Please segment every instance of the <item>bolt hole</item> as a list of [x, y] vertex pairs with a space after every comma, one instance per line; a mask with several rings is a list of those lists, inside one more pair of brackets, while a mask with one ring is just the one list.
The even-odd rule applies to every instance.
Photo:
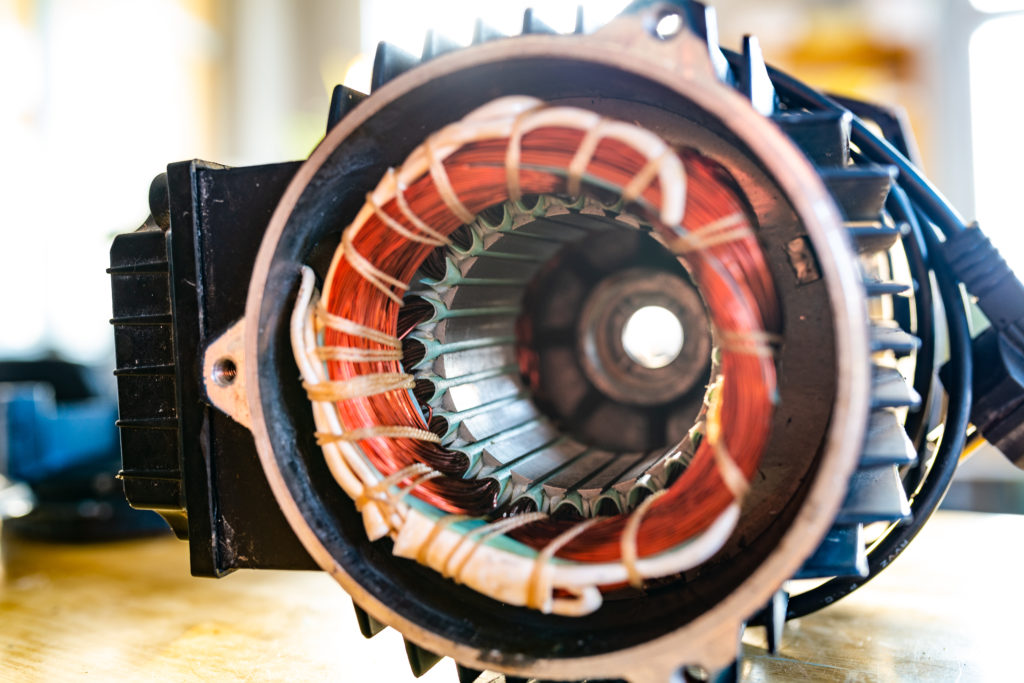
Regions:
[[688, 683], [698, 683], [705, 682], [710, 680], [710, 672], [702, 666], [686, 666], [684, 669], [684, 680]]
[[673, 11], [669, 11], [661, 16], [658, 20], [654, 32], [657, 37], [662, 40], [670, 40], [680, 33], [683, 27], [683, 20], [680, 13]]
[[218, 386], [225, 387], [229, 386], [234, 383], [237, 377], [237, 367], [232, 358], [225, 357], [217, 360], [214, 364], [212, 372], [212, 379]]

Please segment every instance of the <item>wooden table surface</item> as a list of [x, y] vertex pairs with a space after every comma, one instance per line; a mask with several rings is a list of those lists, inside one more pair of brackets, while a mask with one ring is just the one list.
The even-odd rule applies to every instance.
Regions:
[[[389, 629], [368, 642], [359, 635], [348, 596], [325, 575], [311, 572], [243, 571], [218, 580], [191, 578], [184, 544], [170, 538], [87, 546], [52, 545], [23, 541], [5, 533], [0, 584], [0, 681], [125, 680], [379, 681], [411, 681], [399, 635]], [[751, 629], [745, 639], [744, 681], [1024, 681], [1015, 622], [1024, 614], [1024, 592], [1019, 574], [1024, 570], [1024, 517], [946, 512], [932, 520], [902, 558], [869, 585], [835, 606], [789, 624], [780, 656], [765, 654], [762, 629]], [[454, 663], [447, 659], [419, 680], [429, 683], [455, 683]]]

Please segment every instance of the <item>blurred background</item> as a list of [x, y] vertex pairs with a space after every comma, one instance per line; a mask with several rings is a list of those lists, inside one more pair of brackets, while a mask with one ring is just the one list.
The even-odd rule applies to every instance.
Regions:
[[[467, 0], [0, 0], [0, 303], [0, 361], [62, 359], [86, 365], [90, 393], [111, 400], [113, 356], [107, 252], [113, 235], [136, 228], [146, 218], [148, 182], [170, 162], [198, 157], [234, 166], [305, 158], [323, 136], [331, 88], [340, 82], [367, 92], [375, 43], [386, 39], [417, 55], [427, 28], [436, 28], [458, 42], [468, 43], [476, 17], [507, 33], [517, 33], [524, 7], [534, 4], [541, 19], [556, 29], [571, 31], [577, 3], [585, 6], [589, 26], [600, 25], [627, 4], [622, 0], [566, 0], [482, 2]], [[1018, 272], [1024, 272], [1024, 243], [1016, 194], [1024, 183], [1024, 138], [1016, 128], [1024, 106], [1024, 0], [716, 0], [723, 46], [737, 48], [744, 33], [758, 34], [768, 61], [825, 90], [906, 107], [918, 139], [926, 173], [966, 216], [977, 218]], [[958, 507], [1024, 512], [1024, 474], [985, 450], [965, 465], [948, 504]]]

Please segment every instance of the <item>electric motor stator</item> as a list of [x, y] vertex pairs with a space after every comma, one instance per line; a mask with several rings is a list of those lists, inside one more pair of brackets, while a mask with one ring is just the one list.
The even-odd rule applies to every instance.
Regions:
[[[404, 634], [414, 674], [450, 655], [467, 681], [486, 669], [524, 679], [665, 681], [678, 674], [736, 676], [737, 638], [746, 625], [765, 625], [774, 644], [785, 620], [831, 603], [876, 574], [901, 551], [939, 503], [964, 445], [971, 408], [972, 359], [959, 280], [980, 297], [1001, 348], [1015, 349], [1016, 309], [1019, 283], [1007, 270], [989, 283], [974, 262], [995, 253], [976, 227], [967, 227], [907, 159], [906, 133], [884, 107], [827, 97], [765, 65], [753, 37], [736, 54], [718, 47], [712, 12], [697, 2], [637, 2], [603, 28], [559, 36], [526, 13], [523, 35], [506, 39], [479, 23], [472, 47], [459, 48], [431, 33], [419, 60], [382, 43], [369, 96], [338, 86], [325, 139], [305, 162], [233, 169], [197, 162], [171, 165], [150, 192], [153, 216], [139, 231], [118, 237], [111, 252], [125, 491], [134, 506], [158, 510], [190, 545], [194, 573], [216, 575], [241, 567], [321, 567], [351, 593], [366, 636], [390, 625]], [[939, 383], [936, 342], [947, 337], [952, 356]], [[784, 586], [792, 578], [828, 579], [791, 597]], [[1006, 426], [991, 410], [977, 425]], [[878, 521], [885, 531], [866, 539], [865, 528]]]

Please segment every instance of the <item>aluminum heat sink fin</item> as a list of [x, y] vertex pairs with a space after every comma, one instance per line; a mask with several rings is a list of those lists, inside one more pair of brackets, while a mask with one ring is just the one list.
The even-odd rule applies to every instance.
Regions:
[[917, 459], [916, 451], [896, 413], [891, 409], [882, 409], [871, 412], [863, 451], [860, 462], [860, 467], [871, 467], [887, 465], [903, 466], [911, 464]]
[[344, 85], [337, 85], [333, 90], [328, 114], [327, 129], [327, 133], [339, 122], [357, 105], [365, 99], [367, 95]]
[[920, 405], [921, 399], [915, 390], [908, 384], [899, 371], [894, 368], [879, 366], [874, 366], [871, 402], [872, 409], [881, 408], [906, 407], [915, 408]]
[[903, 234], [901, 227], [890, 226], [878, 220], [874, 221], [846, 221], [846, 227], [848, 232], [853, 240], [855, 248], [859, 254], [874, 253], [887, 250], [896, 244]]
[[849, 112], [826, 112], [777, 113], [772, 119], [817, 167], [845, 167], [849, 162], [849, 145], [852, 117]]
[[522, 34], [558, 34], [558, 32], [536, 17], [535, 9], [529, 8], [524, 11], [522, 29]]
[[583, 5], [578, 5], [576, 10], [574, 30], [574, 34], [583, 34], [587, 32], [586, 21]]
[[864, 280], [865, 292], [868, 297], [874, 297], [890, 295], [898, 295], [910, 289], [910, 285], [905, 283], [868, 278]]
[[684, 0], [674, 3], [682, 13], [687, 29], [698, 37], [705, 43], [715, 74], [722, 82], [732, 84], [734, 77], [727, 59], [721, 49], [715, 9], [695, 0]]
[[361, 633], [367, 639], [371, 638], [387, 628], [387, 626], [376, 620], [367, 612], [353, 603], [358, 625]]
[[405, 648], [411, 671], [415, 678], [419, 678], [428, 671], [442, 659], [443, 657], [420, 647], [407, 639], [404, 639]]
[[472, 669], [456, 663], [456, 670], [458, 683], [475, 683], [483, 675], [483, 671]]
[[[864, 541], [864, 523], [876, 521], [898, 521], [909, 515], [909, 505], [895, 466], [913, 462], [916, 456], [897, 414], [888, 407], [912, 407], [920, 404], [920, 398], [895, 368], [873, 366], [872, 409], [859, 469], [852, 477], [842, 510], [819, 547], [794, 577], [799, 579], [841, 576], [863, 577], [868, 575], [867, 556]], [[888, 250], [900, 239], [901, 227], [889, 225], [882, 215], [896, 172], [892, 167], [876, 165], [852, 166], [849, 146], [852, 114], [844, 111], [810, 113], [778, 114], [773, 119], [813, 162], [840, 209], [849, 235], [857, 253], [870, 255]], [[920, 341], [890, 322], [872, 321], [869, 330], [869, 343], [872, 352], [889, 351], [904, 355], [918, 348]], [[872, 297], [900, 294], [909, 288], [907, 284], [864, 277], [865, 296]]]
[[427, 31], [421, 55], [421, 61], [425, 62], [440, 55], [457, 50], [461, 48], [459, 44], [443, 35], [433, 30]]
[[874, 322], [869, 328], [869, 342], [871, 351], [874, 352], [890, 350], [900, 355], [911, 353], [920, 347], [922, 340], [904, 331], [895, 322]]
[[371, 93], [397, 76], [419, 64], [419, 59], [394, 45], [386, 42], [379, 42], [374, 59], [371, 81]]
[[759, 43], [756, 37], [748, 35], [743, 38], [742, 53], [743, 57], [742, 65], [737, 77], [739, 90], [750, 100], [754, 109], [765, 116], [771, 116], [776, 108], [777, 96], [767, 70]]
[[474, 24], [474, 28], [471, 45], [476, 45], [508, 37], [507, 35], [490, 26], [478, 18]]
[[789, 601], [789, 593], [785, 590], [780, 589], [773, 594], [764, 608], [751, 619], [747, 626], [765, 626], [768, 652], [773, 655], [778, 654], [785, 624]]
[[867, 561], [862, 524], [834, 525], [826, 535], [820, 546], [795, 575], [793, 579], [808, 579], [839, 576], [867, 577], [868, 573]]
[[911, 513], [906, 494], [896, 466], [882, 466], [862, 469], [854, 473], [850, 481], [847, 495], [839, 514], [836, 519], [836, 524], [863, 524], [875, 522], [891, 522], [909, 519]]
[[895, 167], [875, 165], [838, 168], [819, 168], [823, 180], [838, 204], [844, 218], [851, 221], [868, 220], [877, 220], [883, 209], [896, 173]]

